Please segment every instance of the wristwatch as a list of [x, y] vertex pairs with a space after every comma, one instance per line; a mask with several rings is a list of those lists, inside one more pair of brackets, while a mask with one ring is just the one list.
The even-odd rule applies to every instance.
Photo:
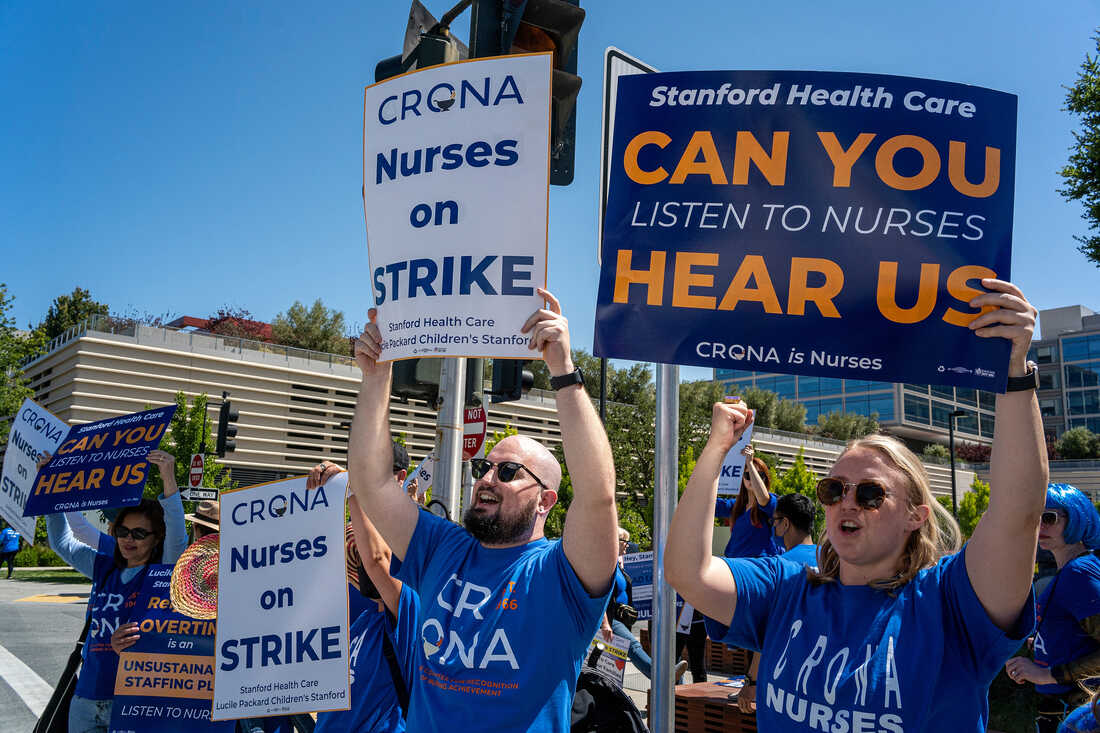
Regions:
[[568, 386], [575, 385], [584, 385], [584, 379], [580, 368], [576, 368], [573, 372], [555, 377], [551, 377], [549, 381], [552, 389], [556, 391]]
[[1015, 392], [1031, 390], [1037, 390], [1039, 386], [1039, 374], [1037, 364], [1029, 360], [1026, 364], [1027, 370], [1024, 375], [1017, 377], [1009, 377], [1007, 381], [1006, 392]]

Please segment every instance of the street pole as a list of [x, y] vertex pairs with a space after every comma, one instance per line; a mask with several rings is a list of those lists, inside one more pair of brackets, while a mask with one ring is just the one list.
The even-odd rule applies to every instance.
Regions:
[[677, 500], [678, 460], [678, 365], [658, 364], [656, 371], [656, 420], [654, 509], [653, 522], [653, 623], [650, 630], [652, 651], [652, 711], [649, 728], [654, 731], [672, 731], [674, 727], [674, 660], [676, 619], [674, 590], [666, 583], [663, 562], [665, 549], [673, 513]]
[[599, 416], [602, 424], [606, 424], [606, 404], [607, 382], [607, 375], [608, 361], [606, 357], [600, 359], [600, 378], [599, 401]]
[[464, 426], [464, 395], [466, 362], [464, 358], [443, 358], [440, 375], [439, 396], [442, 403], [439, 409], [437, 427], [438, 462], [436, 466], [436, 475], [433, 481], [433, 497], [439, 499], [446, 507], [452, 520], [457, 518], [462, 490], [462, 457]]
[[951, 489], [952, 505], [952, 514], [957, 519], [957, 498], [956, 479], [955, 456], [955, 439], [954, 439], [956, 420], [958, 417], [965, 416], [965, 412], [957, 410], [949, 413], [949, 448]]

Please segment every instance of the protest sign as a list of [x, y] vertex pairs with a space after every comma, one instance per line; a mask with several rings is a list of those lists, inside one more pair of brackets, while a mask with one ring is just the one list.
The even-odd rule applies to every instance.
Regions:
[[884, 381], [947, 384], [1004, 391], [1009, 342], [977, 337], [966, 327], [979, 312], [967, 303], [982, 291], [980, 277], [1010, 278], [1014, 172], [1016, 97], [973, 86], [904, 77], [827, 72], [717, 71], [625, 75], [619, 78], [595, 336], [596, 355], [655, 362]]
[[436, 456], [434, 449], [422, 461], [416, 468], [409, 472], [403, 485], [403, 488], [407, 494], [410, 486], [414, 480], [417, 485], [417, 495], [423, 497], [432, 487], [435, 468]]
[[37, 463], [43, 452], [56, 453], [69, 431], [67, 424], [28, 398], [24, 400], [13, 420], [4, 457], [2, 473], [0, 477], [0, 515], [30, 543], [34, 541], [36, 518], [24, 515], [24, 510], [37, 474]]
[[652, 612], [652, 603], [653, 589], [652, 585], [653, 563], [653, 552], [630, 553], [623, 556], [623, 564], [625, 572], [631, 579], [631, 604], [638, 612], [638, 620], [650, 619]]
[[382, 359], [389, 360], [421, 356], [530, 357], [521, 326], [543, 303], [534, 290], [546, 284], [551, 55], [529, 54], [466, 61], [404, 74], [364, 89], [364, 201], [369, 247], [370, 276], [382, 339]]
[[24, 515], [31, 516], [67, 511], [81, 511], [139, 504], [150, 468], [144, 457], [157, 447], [176, 409], [176, 404], [121, 417], [73, 426], [50, 460], [38, 474], [24, 509]]
[[[586, 657], [586, 663], [618, 682], [621, 687], [624, 679], [630, 641], [623, 637], [614, 634], [610, 643], [606, 641], [602, 635], [597, 635], [590, 644]], [[594, 656], [597, 649], [600, 654]]]
[[196, 728], [213, 733], [233, 733], [233, 722], [212, 723], [210, 719], [213, 693], [215, 621], [194, 619], [173, 610], [168, 597], [173, 565], [152, 565], [149, 570], [138, 598], [137, 609], [130, 620], [139, 624], [139, 636], [135, 644], [120, 654], [115, 686], [115, 697], [109, 729], [109, 733], [192, 733]]
[[719, 477], [717, 495], [733, 497], [738, 495], [742, 484], [743, 472], [745, 464], [745, 457], [742, 452], [746, 446], [750, 444], [754, 425], [750, 425], [744, 432], [740, 439], [732, 446], [723, 461]]
[[221, 495], [220, 561], [218, 571], [218, 611], [213, 720], [223, 720], [349, 709], [348, 605], [344, 545], [344, 503], [348, 475], [342, 472], [317, 489], [307, 491], [305, 476], [226, 492]]

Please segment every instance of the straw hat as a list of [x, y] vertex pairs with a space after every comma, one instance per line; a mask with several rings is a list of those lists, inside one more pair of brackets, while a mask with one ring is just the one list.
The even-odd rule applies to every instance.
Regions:
[[211, 534], [197, 540], [187, 548], [176, 563], [171, 577], [170, 592], [171, 604], [176, 611], [196, 619], [214, 619], [217, 615], [218, 559], [219, 547], [219, 534]]
[[220, 505], [218, 501], [210, 500], [203, 500], [198, 503], [194, 513], [185, 515], [185, 519], [195, 524], [199, 524], [214, 530], [216, 532], [220, 530]]

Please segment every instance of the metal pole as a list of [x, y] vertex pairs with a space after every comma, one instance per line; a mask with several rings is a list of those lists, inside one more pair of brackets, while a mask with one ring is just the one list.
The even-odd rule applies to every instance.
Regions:
[[679, 386], [677, 365], [658, 364], [656, 371], [656, 412], [655, 473], [653, 534], [653, 624], [650, 630], [652, 650], [652, 704], [649, 728], [656, 733], [670, 733], [674, 726], [674, 660], [676, 619], [675, 610], [675, 593], [665, 580], [663, 558], [673, 512], [677, 501]]
[[956, 481], [955, 458], [955, 444], [954, 437], [956, 416], [952, 413], [949, 417], [949, 448], [952, 508], [952, 514], [957, 519], [957, 498]]
[[599, 416], [602, 423], [606, 424], [606, 404], [607, 382], [607, 373], [608, 361], [606, 357], [600, 358], [600, 379], [599, 402]]
[[441, 367], [439, 393], [442, 404], [439, 409], [437, 428], [438, 462], [436, 466], [436, 475], [433, 481], [433, 495], [445, 505], [452, 519], [457, 518], [462, 486], [462, 445], [464, 429], [464, 393], [466, 362], [464, 358], [444, 358]]

